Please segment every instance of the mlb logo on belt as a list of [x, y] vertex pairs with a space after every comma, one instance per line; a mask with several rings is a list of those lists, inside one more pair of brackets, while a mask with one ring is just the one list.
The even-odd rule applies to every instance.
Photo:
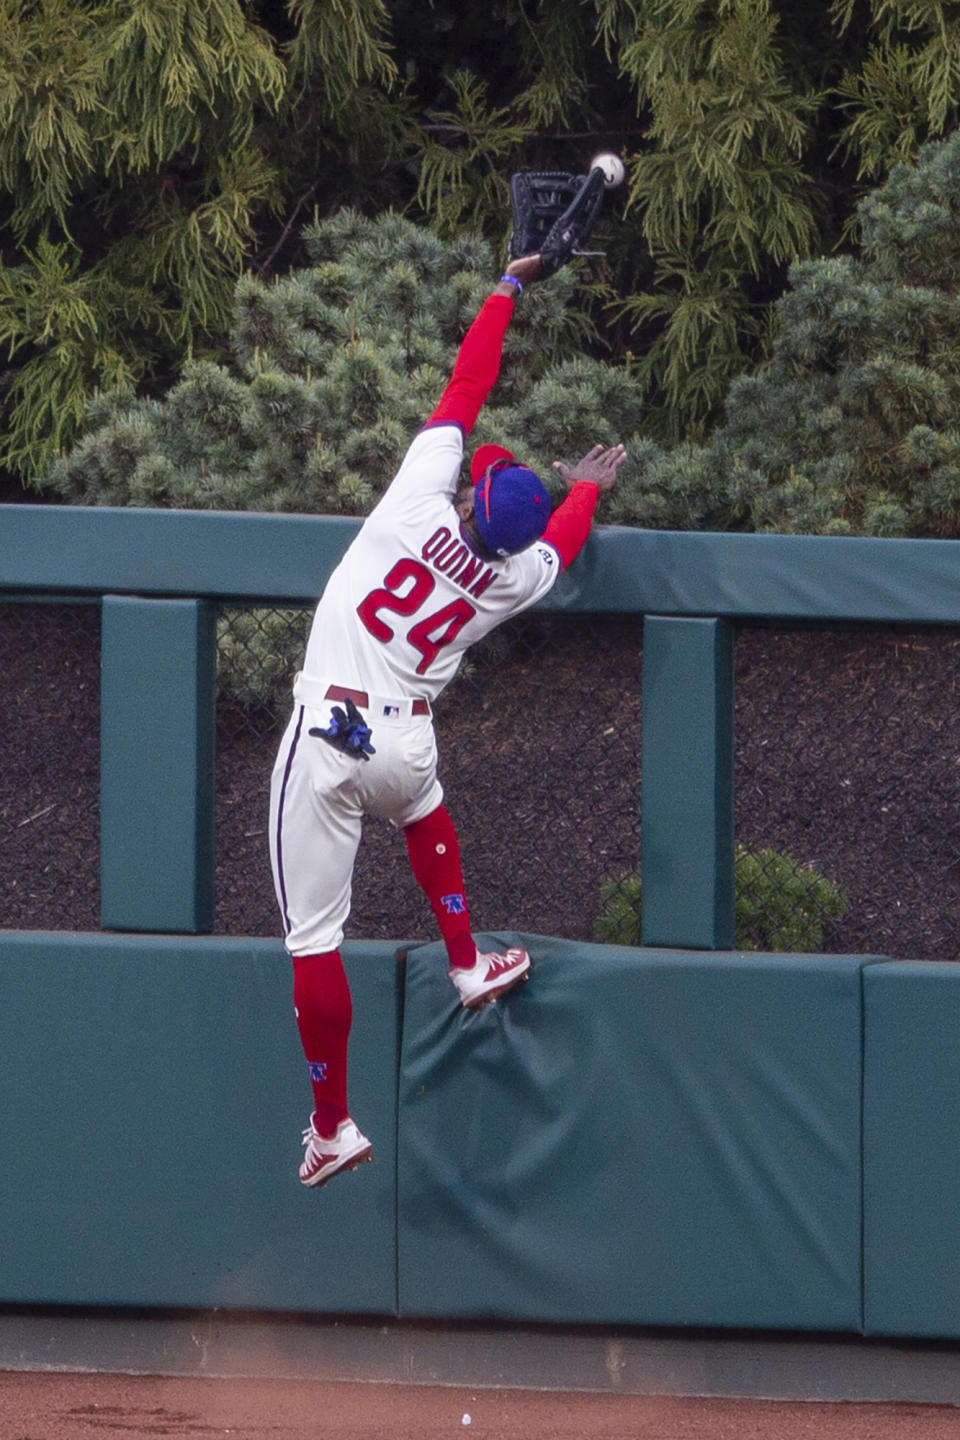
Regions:
[[382, 707], [384, 716], [391, 718], [395, 718], [399, 717], [400, 711], [400, 707], [397, 705], [385, 705]]

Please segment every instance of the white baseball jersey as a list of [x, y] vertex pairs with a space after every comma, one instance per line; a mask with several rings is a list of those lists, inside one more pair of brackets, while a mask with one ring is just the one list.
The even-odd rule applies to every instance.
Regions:
[[389, 697], [434, 699], [453, 677], [465, 650], [510, 616], [528, 608], [551, 589], [562, 567], [557, 550], [542, 540], [517, 555], [491, 561], [480, 560], [464, 538], [454, 505], [464, 448], [461, 426], [442, 422], [422, 430], [410, 446], [399, 471], [330, 578], [315, 613], [302, 670], [293, 691], [297, 699], [315, 693], [317, 682], [331, 683]]

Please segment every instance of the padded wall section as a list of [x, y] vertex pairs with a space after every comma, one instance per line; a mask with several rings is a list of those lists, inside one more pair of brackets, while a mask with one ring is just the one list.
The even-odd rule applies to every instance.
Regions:
[[281, 945], [255, 941], [129, 936], [0, 935], [0, 1302], [291, 1309], [391, 1313], [395, 1304], [395, 1086], [398, 1043], [397, 968], [392, 945], [348, 945], [343, 953], [355, 1000], [351, 1079], [353, 1112], [375, 1143], [375, 1163], [316, 1193], [299, 1185], [300, 1133], [310, 1114], [310, 1090], [293, 1016], [289, 964]]
[[408, 962], [401, 1068], [398, 1176], [399, 1309], [406, 1316], [491, 1316], [548, 1321], [857, 1330], [861, 1323], [860, 1244], [861, 958], [640, 951], [501, 935], [499, 943], [527, 943], [534, 957], [533, 978], [497, 1006], [474, 1015], [457, 1006], [439, 946], [416, 950]]
[[865, 1329], [872, 1334], [960, 1337], [960, 965], [947, 962], [893, 962], [865, 971], [864, 1192]]

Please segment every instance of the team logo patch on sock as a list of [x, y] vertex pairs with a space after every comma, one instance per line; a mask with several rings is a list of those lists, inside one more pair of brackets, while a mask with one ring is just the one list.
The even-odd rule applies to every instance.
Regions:
[[321, 1082], [326, 1080], [327, 1076], [327, 1066], [326, 1062], [308, 1062], [308, 1068], [311, 1081], [316, 1082]]
[[455, 915], [466, 913], [466, 907], [464, 895], [461, 893], [441, 896], [441, 902], [444, 906], [448, 914]]

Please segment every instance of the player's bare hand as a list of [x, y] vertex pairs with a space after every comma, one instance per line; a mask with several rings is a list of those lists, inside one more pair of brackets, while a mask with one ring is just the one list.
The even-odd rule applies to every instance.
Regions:
[[505, 273], [514, 277], [524, 285], [529, 284], [538, 279], [542, 270], [541, 258], [539, 254], [532, 254], [517, 258], [509, 262], [505, 269]]
[[572, 469], [562, 462], [554, 462], [553, 467], [558, 473], [568, 489], [576, 482], [585, 480], [596, 484], [601, 492], [609, 491], [613, 487], [619, 467], [627, 457], [627, 452], [622, 444], [607, 448], [599, 444], [591, 449]]

